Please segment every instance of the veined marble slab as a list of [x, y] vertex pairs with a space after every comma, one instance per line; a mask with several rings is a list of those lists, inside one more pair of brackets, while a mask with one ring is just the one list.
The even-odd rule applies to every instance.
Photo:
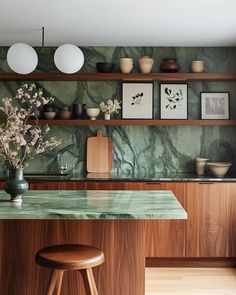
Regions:
[[21, 205], [17, 205], [9, 201], [9, 196], [3, 191], [0, 192], [0, 219], [186, 219], [188, 215], [171, 191], [82, 191], [55, 191], [28, 191], [23, 197], [23, 201]]
[[[202, 176], [197, 176], [196, 174], [186, 173], [177, 173], [165, 172], [161, 173], [155, 172], [140, 172], [128, 173], [124, 172], [118, 173], [114, 172], [108, 173], [85, 173], [71, 173], [68, 175], [57, 175], [59, 176], [54, 175], [46, 174], [38, 176], [33, 174], [29, 175], [25, 174], [24, 177], [27, 181], [39, 181], [37, 180], [46, 181], [130, 181], [128, 182], [146, 181], [151, 182], [149, 181], [176, 182], [222, 182], [236, 182], [236, 174], [227, 174], [225, 177], [219, 178], [214, 177], [210, 175]], [[7, 178], [6, 174], [0, 173], [0, 180], [6, 180]]]

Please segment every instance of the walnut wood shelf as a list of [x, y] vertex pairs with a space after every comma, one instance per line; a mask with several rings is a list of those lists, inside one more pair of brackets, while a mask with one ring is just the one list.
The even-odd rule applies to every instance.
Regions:
[[[65, 125], [74, 126], [102, 126], [100, 125], [109, 126], [136, 126], [140, 125], [147, 126], [218, 126], [222, 125], [227, 126], [231, 126], [236, 125], [236, 120], [159, 120], [150, 120], [152, 119], [142, 120], [144, 119], [136, 120], [119, 119], [113, 120], [83, 120], [77, 119], [79, 120], [40, 120], [38, 121], [40, 125], [47, 125], [45, 124], [59, 126]], [[30, 122], [33, 123], [33, 121]]]
[[85, 73], [67, 74], [55, 72], [35, 72], [33, 73], [24, 75], [13, 73], [0, 73], [0, 81], [64, 81], [74, 81], [79, 80], [84, 81], [88, 80], [93, 81], [109, 81], [113, 80], [128, 81], [229, 81], [236, 81], [236, 73], [148, 73], [150, 74], [136, 73], [125, 74], [119, 73]]

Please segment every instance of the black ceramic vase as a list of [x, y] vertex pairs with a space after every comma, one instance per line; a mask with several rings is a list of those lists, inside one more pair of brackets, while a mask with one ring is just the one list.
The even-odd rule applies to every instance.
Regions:
[[73, 104], [72, 117], [75, 119], [80, 119], [84, 118], [85, 114], [85, 108], [86, 104], [85, 104], [75, 103], [77, 104]]
[[9, 169], [9, 177], [7, 181], [5, 183], [4, 188], [7, 193], [11, 195], [11, 199], [9, 199], [13, 202], [21, 202], [22, 200], [22, 194], [23, 194], [28, 191], [28, 182], [24, 179], [23, 174], [23, 168], [18, 168], [14, 169], [13, 168]]

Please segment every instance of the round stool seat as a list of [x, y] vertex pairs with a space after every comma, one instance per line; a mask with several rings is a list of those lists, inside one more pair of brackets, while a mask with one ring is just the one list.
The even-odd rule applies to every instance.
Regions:
[[53, 269], [72, 270], [79, 270], [91, 268], [99, 265], [104, 262], [104, 255], [102, 251], [94, 247], [86, 245], [72, 244], [63, 244], [44, 248], [40, 250], [36, 253], [35, 260], [37, 264], [44, 267], [48, 267]]

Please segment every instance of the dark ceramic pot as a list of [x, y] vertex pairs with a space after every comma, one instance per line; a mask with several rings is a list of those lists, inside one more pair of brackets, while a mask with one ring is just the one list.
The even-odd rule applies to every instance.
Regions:
[[166, 73], [176, 73], [180, 70], [180, 66], [177, 62], [176, 59], [172, 58], [165, 58], [162, 63], [160, 67], [161, 71], [161, 72]]
[[9, 178], [5, 183], [4, 188], [7, 193], [11, 195], [11, 199], [9, 199], [13, 202], [21, 202], [22, 200], [22, 194], [23, 194], [28, 191], [28, 182], [24, 179], [23, 174], [23, 168], [15, 168], [17, 169], [10, 168], [9, 171]]
[[102, 62], [98, 62], [97, 64], [96, 62], [96, 67], [98, 72], [103, 73], [108, 73], [112, 72], [115, 64], [114, 63]]
[[76, 119], [81, 119], [85, 117], [86, 110], [85, 108], [86, 104], [82, 104], [78, 103], [77, 104], [73, 104], [72, 117]]

